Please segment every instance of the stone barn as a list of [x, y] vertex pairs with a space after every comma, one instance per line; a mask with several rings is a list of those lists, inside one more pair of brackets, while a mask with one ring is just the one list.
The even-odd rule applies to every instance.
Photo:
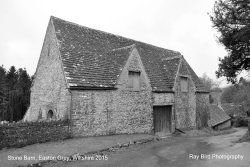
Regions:
[[207, 119], [209, 116], [209, 93], [204, 87], [195, 73], [182, 55], [178, 52], [158, 47], [116, 35], [78, 25], [55, 17], [51, 17], [47, 29], [39, 61], [37, 67], [33, 84], [31, 90], [31, 103], [29, 109], [26, 114], [24, 120], [29, 121], [33, 121], [51, 119], [69, 119], [71, 122], [71, 129], [74, 136], [91, 136], [117, 134], [146, 133], [165, 134], [171, 133], [178, 129], [200, 128], [207, 125]]

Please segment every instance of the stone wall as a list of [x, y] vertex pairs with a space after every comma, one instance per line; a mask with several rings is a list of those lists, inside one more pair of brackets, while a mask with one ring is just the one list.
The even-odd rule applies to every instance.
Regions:
[[[148, 78], [145, 72], [136, 48], [131, 54], [127, 63], [122, 71], [117, 83], [117, 90], [72, 90], [72, 120], [73, 128], [72, 128], [74, 136], [94, 136], [103, 135], [120, 134], [143, 133], [151, 133], [153, 126], [153, 110], [152, 93]], [[140, 79], [140, 84], [141, 86], [139, 91], [136, 91], [128, 87], [128, 70], [135, 69], [141, 72]]]
[[174, 93], [153, 93], [153, 105], [159, 106], [168, 105], [173, 105], [174, 103]]
[[228, 120], [224, 122], [215, 126], [214, 129], [217, 130], [221, 130], [226, 129], [231, 127], [231, 120]]
[[[175, 104], [176, 124], [176, 128], [180, 129], [195, 128], [196, 126], [196, 104], [195, 87], [194, 83], [186, 66], [184, 61], [182, 61], [180, 66], [179, 68], [179, 72], [176, 78], [175, 87], [174, 85], [175, 95]], [[186, 92], [182, 92], [181, 89], [180, 80], [181, 76], [189, 77], [188, 78], [188, 91]]]
[[48, 111], [51, 110], [53, 111], [53, 119], [59, 119], [63, 118], [68, 117], [69, 112], [70, 100], [70, 94], [67, 88], [65, 79], [64, 74], [62, 68], [61, 59], [59, 51], [57, 47], [57, 43], [53, 26], [51, 21], [48, 26], [44, 41], [43, 46], [38, 64], [35, 75], [35, 78], [32, 85], [31, 92], [30, 105], [29, 109], [26, 114], [24, 120], [33, 121], [40, 119], [46, 119]]
[[209, 119], [210, 119], [209, 108], [209, 93], [201, 93], [197, 92], [196, 95], [196, 120], [197, 128], [200, 129], [204, 127], [206, 127], [209, 125], [207, 124]]
[[149, 104], [151, 96], [146, 92], [131, 92], [116, 90], [99, 90], [101, 91], [93, 90], [84, 91], [72, 91], [72, 112], [73, 132], [74, 136], [92, 136], [105, 135], [118, 134], [129, 133], [127, 134], [136, 133], [150, 133], [152, 126], [152, 109], [150, 104]]
[[68, 121], [64, 120], [66, 121], [62, 121], [40, 122], [31, 122], [4, 124], [0, 125], [0, 149], [7, 147], [21, 147], [32, 144], [53, 141], [62, 140], [70, 137], [70, 134]]

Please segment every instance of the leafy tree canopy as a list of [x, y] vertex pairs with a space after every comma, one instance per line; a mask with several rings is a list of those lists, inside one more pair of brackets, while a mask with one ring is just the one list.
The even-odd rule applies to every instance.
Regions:
[[230, 103], [239, 104], [243, 105], [245, 111], [249, 113], [250, 115], [250, 81], [244, 80], [246, 79], [241, 78], [238, 85], [236, 86], [232, 85], [225, 88], [224, 89], [221, 98], [222, 103]]
[[201, 76], [203, 77], [199, 77], [200, 80], [207, 89], [210, 90], [215, 88], [219, 88], [220, 84], [220, 82], [214, 80], [208, 77], [206, 73], [205, 73]]
[[210, 16], [213, 26], [220, 34], [218, 38], [219, 43], [225, 46], [226, 50], [228, 51], [228, 55], [223, 58], [218, 59], [220, 60], [218, 72], [216, 70], [216, 75], [218, 78], [223, 76], [227, 78], [227, 81], [232, 82], [233, 84], [237, 83], [237, 76], [243, 71], [250, 71], [250, 4], [249, 0], [217, 0], [215, 3], [213, 12]]

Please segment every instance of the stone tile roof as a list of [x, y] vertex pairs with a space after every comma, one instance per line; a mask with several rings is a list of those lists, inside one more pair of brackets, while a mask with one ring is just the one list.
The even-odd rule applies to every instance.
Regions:
[[213, 104], [212, 103], [209, 107], [210, 116], [210, 120], [208, 122], [209, 125], [212, 126], [212, 127], [222, 123], [230, 119], [230, 118], [222, 108], [217, 105]]
[[[174, 84], [175, 79], [181, 59], [181, 57], [176, 57], [172, 59], [162, 59], [162, 66], [163, 64], [162, 69], [163, 69], [162, 72], [162, 78], [165, 78], [166, 80], [167, 81], [161, 80], [162, 81], [157, 83], [159, 84], [157, 88], [160, 87], [164, 87], [164, 85], [170, 88], [172, 88]], [[156, 87], [155, 90], [157, 90]], [[163, 85], [160, 85], [161, 84]], [[153, 89], [154, 91], [154, 88]]]
[[241, 116], [246, 117], [247, 115], [246, 111], [245, 113], [242, 105], [233, 104], [229, 103], [225, 103], [221, 105], [223, 106], [222, 107], [225, 112], [230, 116], [233, 117], [237, 116]]
[[132, 50], [132, 46], [129, 47], [121, 48], [117, 50], [113, 50], [108, 52], [104, 54], [97, 54], [87, 60], [83, 58], [85, 58], [85, 56], [80, 57], [73, 65], [73, 67], [75, 63], [76, 65], [73, 69], [71, 63], [68, 63], [68, 60], [63, 60], [64, 65], [64, 69], [67, 74], [67, 79], [70, 86], [95, 87], [114, 87], [119, 76]]
[[[140, 55], [147, 74], [149, 78], [153, 90], [162, 91], [172, 91], [172, 89], [180, 60], [181, 54], [178, 52], [158, 47], [148, 44], [123, 37], [78, 25], [52, 16], [51, 20], [54, 26], [59, 49], [61, 54], [65, 75], [70, 87], [90, 87], [109, 88], [115, 86], [117, 79], [125, 64], [132, 49], [136, 48]], [[199, 82], [196, 82], [197, 76], [191, 69], [191, 74], [199, 88]], [[174, 59], [167, 59], [172, 58]]]

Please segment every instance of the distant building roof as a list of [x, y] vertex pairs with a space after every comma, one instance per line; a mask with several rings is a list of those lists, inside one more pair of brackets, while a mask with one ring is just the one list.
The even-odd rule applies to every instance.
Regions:
[[208, 122], [209, 125], [212, 126], [212, 127], [222, 123], [230, 119], [230, 118], [226, 112], [225, 114], [225, 112], [222, 108], [217, 105], [213, 104], [212, 103], [209, 107], [210, 115], [210, 120]]
[[222, 89], [220, 88], [214, 88], [210, 89], [210, 92], [222, 92]]
[[[58, 44], [62, 59], [65, 75], [70, 87], [90, 87], [111, 88], [115, 86], [118, 78], [133, 48], [137, 49], [139, 53], [147, 74], [148, 74], [153, 91], [171, 91], [173, 87], [179, 64], [182, 57], [179, 52], [158, 47], [148, 44], [112, 34], [78, 25], [52, 16], [51, 20], [54, 27]], [[188, 64], [188, 70], [190, 71], [192, 79], [194, 80], [197, 92], [208, 92], [200, 81], [198, 77]]]
[[245, 112], [244, 111], [243, 107], [244, 106], [230, 103], [224, 103], [223, 102], [222, 107], [227, 114], [232, 117], [239, 116], [247, 116], [247, 113]]

